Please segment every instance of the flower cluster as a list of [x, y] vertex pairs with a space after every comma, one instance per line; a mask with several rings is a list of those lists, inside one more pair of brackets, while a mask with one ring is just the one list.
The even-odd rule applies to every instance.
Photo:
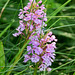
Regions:
[[[40, 71], [45, 71], [43, 70], [51, 71], [51, 68], [48, 67], [51, 66], [52, 63], [55, 58], [55, 54], [54, 54], [56, 46], [57, 39], [56, 38], [53, 34], [52, 36], [52, 32], [50, 32], [45, 35], [44, 36], [43, 28], [47, 26], [48, 25], [44, 23], [47, 21], [46, 13], [43, 11], [46, 9], [42, 3], [42, 1], [39, 1], [37, 4], [35, 0], [29, 0], [30, 2], [26, 5], [28, 6], [25, 6], [23, 10], [21, 9], [20, 8], [20, 12], [18, 16], [19, 16], [20, 21], [19, 22], [20, 24], [19, 27], [16, 29], [18, 32], [12, 35], [16, 37], [19, 36], [21, 33], [21, 35], [25, 33], [23, 32], [27, 32], [24, 34], [28, 34], [26, 35], [30, 34], [30, 35], [27, 40], [30, 39], [31, 39], [31, 40], [28, 45], [27, 48], [28, 53], [25, 55], [24, 56], [24, 62], [28, 62], [26, 61], [30, 60], [34, 63], [38, 63]], [[33, 34], [37, 33], [36, 34], [36, 35]]]
[[47, 34], [42, 38], [40, 36], [36, 35], [33, 37], [32, 36], [34, 35], [31, 35], [29, 39], [31, 39], [30, 44], [29, 42], [29, 46], [27, 46], [28, 55], [27, 53], [24, 57], [26, 58], [24, 58], [24, 62], [28, 62], [26, 61], [30, 60], [35, 63], [39, 62], [39, 67], [40, 71], [44, 71], [45, 70], [49, 71], [52, 69], [48, 67], [51, 66], [51, 65], [53, 61], [54, 58], [55, 60], [55, 54], [54, 54], [56, 46], [55, 47], [57, 40], [53, 34], [52, 36], [52, 32], [50, 32]]
[[34, 0], [28, 0], [30, 1], [27, 6], [24, 7], [24, 10], [20, 9], [20, 12], [18, 16], [19, 16], [20, 22], [19, 20], [20, 25], [19, 26], [16, 30], [19, 32], [12, 35], [16, 37], [19, 36], [21, 33], [22, 35], [24, 30], [25, 30], [27, 35], [29, 31], [31, 34], [34, 30], [38, 31], [36, 32], [40, 34], [41, 32], [41, 28], [43, 28], [43, 27], [48, 25], [44, 23], [46, 22], [44, 21], [47, 21], [46, 13], [44, 12], [45, 8], [43, 4], [40, 6], [38, 5], [43, 1], [39, 1], [37, 4], [35, 1], [36, 0], [32, 1]]

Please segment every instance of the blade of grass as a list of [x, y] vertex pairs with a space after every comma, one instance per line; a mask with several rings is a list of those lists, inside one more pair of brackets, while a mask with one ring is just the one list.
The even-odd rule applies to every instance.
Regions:
[[[67, 24], [69, 24], [68, 20], [66, 18], [62, 19], [66, 21], [64, 22]], [[68, 27], [71, 33], [74, 33], [71, 27]], [[61, 15], [66, 15], [62, 12], [61, 10]]]
[[21, 0], [21, 5], [23, 10], [23, 4], [22, 0]]
[[73, 60], [62, 65], [54, 69], [50, 72], [47, 73], [47, 75], [52, 72], [62, 67], [75, 61], [75, 59], [73, 59]]
[[[28, 43], [31, 41], [31, 39], [28, 40], [28, 38], [26, 40], [22, 48], [21, 48], [21, 50], [19, 50], [19, 52], [16, 54], [16, 56], [13, 58], [13, 61], [15, 59], [14, 63], [10, 66], [9, 70], [13, 69], [14, 67], [18, 62], [26, 46], [27, 46]], [[8, 75], [13, 71], [10, 71], [5, 74]], [[37, 34], [35, 33], [33, 36], [35, 36]], [[29, 37], [28, 35], [27, 37]], [[27, 40], [28, 40], [28, 41]]]
[[[23, 41], [22, 41], [13, 47], [5, 53], [6, 54], [12, 50], [19, 45], [25, 41], [24, 39]], [[4, 55], [3, 53], [3, 55], [1, 57]], [[11, 64], [11, 63], [10, 62], [10, 64]]]
[[72, 74], [75, 75], [75, 72]]
[[22, 71], [15, 74], [13, 75], [19, 75], [26, 71], [28, 68], [28, 66], [26, 69]]
[[54, 22], [46, 31], [45, 29], [45, 32], [50, 30], [51, 27], [55, 25], [58, 21], [60, 21], [61, 18], [60, 18]]
[[[5, 56], [3, 46], [3, 44], [0, 40], [0, 73], [2, 71], [5, 66]], [[2, 57], [2, 55], [3, 55], [3, 56]], [[2, 68], [2, 66], [3, 66], [3, 67]]]
[[67, 25], [55, 27], [51, 29], [51, 30], [55, 29], [60, 28], [71, 26], [75, 26], [75, 24], [69, 24], [71, 25]]
[[7, 0], [7, 1], [2, 9], [0, 15], [0, 19], [1, 17], [3, 12], [10, 0]]
[[74, 54], [70, 54], [58, 52], [53, 52], [56, 54], [60, 54], [70, 56], [75, 56]]
[[14, 21], [13, 19], [12, 22], [12, 23], [7, 26], [0, 34], [0, 39], [4, 33], [10, 28]]
[[42, 3], [44, 4], [48, 1], [46, 0]]
[[[2, 39], [3, 40], [8, 37], [9, 37], [10, 34], [14, 32], [13, 31], [15, 31], [15, 28], [12, 32], [10, 32], [7, 36]], [[13, 22], [15, 19], [15, 17], [18, 11], [19, 10], [17, 10], [16, 10], [15, 14], [13, 18]], [[19, 2], [18, 7], [17, 9], [19, 8], [20, 7], [20, 3]]]
[[46, 69], [44, 72], [44, 75], [46, 75]]
[[49, 17], [56, 18], [75, 18], [75, 16], [47, 16], [47, 18], [51, 18]]
[[69, 0], [66, 2], [61, 6], [52, 13], [50, 14], [51, 16], [46, 23], [47, 24], [52, 18], [52, 16], [55, 16], [59, 11], [60, 13], [60, 9], [61, 11], [64, 7], [65, 6], [72, 0]]
[[[60, 26], [52, 28], [51, 29], [52, 30], [65, 27], [71, 26], [75, 26], [75, 24], [72, 24], [68, 25]], [[48, 29], [44, 31], [49, 31], [50, 29]]]
[[[29, 39], [23, 46], [20, 51], [19, 51], [15, 57], [15, 59], [14, 63], [10, 66], [9, 70], [13, 69], [14, 67], [12, 66], [15, 66], [18, 62], [22, 54], [24, 49], [30, 41]], [[9, 71], [9, 73], [8, 71], [6, 75], [11, 75], [9, 74], [13, 71]]]
[[[28, 65], [21, 66], [17, 66], [18, 67], [15, 66], [13, 67], [17, 67], [16, 68], [9, 70], [7, 70], [7, 69], [2, 72], [0, 72], [1, 73], [6, 73], [4, 75], [7, 73], [5, 72], [16, 70], [22, 68], [24, 68], [31, 65], [26, 64]], [[7, 67], [11, 67], [9, 66], [7, 66]], [[5, 66], [5, 67], [6, 67], [6, 66]]]
[[75, 40], [75, 34], [65, 32], [58, 30], [53, 30], [53, 34], [54, 32], [57, 36], [58, 35], [64, 36], [68, 38], [73, 39]]

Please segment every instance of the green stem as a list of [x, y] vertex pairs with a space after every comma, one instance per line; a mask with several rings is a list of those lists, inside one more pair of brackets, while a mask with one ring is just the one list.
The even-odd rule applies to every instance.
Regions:
[[14, 67], [18, 62], [24, 50], [27, 45], [31, 40], [29, 39], [30, 40], [26, 41], [21, 49], [14, 58], [15, 59], [14, 63], [10, 66], [9, 70], [6, 74], [6, 75], [10, 75], [10, 74], [12, 71]]
[[38, 63], [36, 63], [34, 70], [34, 74], [32, 75], [37, 75], [36, 72], [37, 74]]

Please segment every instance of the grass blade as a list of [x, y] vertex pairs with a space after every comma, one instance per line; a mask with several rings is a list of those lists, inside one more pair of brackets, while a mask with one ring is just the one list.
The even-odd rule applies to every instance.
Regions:
[[13, 75], [19, 75], [26, 71], [28, 68], [28, 66], [26, 69], [22, 71], [15, 74]]
[[[73, 60], [62, 65], [56, 68], [51, 71], [52, 72], [62, 67], [75, 61], [75, 59], [73, 59]], [[49, 71], [49, 73], [50, 73], [50, 72]], [[48, 74], [48, 73], [47, 72], [47, 74]]]
[[72, 74], [75, 75], [75, 72]]
[[54, 33], [57, 35], [63, 36], [68, 38], [73, 39], [75, 40], [75, 34], [65, 32], [58, 30], [53, 30], [53, 34]]
[[9, 29], [14, 21], [13, 19], [12, 23], [7, 26], [0, 34], [0, 39], [4, 33]]
[[[75, 24], [70, 24], [68, 25], [59, 26], [52, 28], [51, 29], [51, 30], [58, 29], [58, 28], [62, 28], [66, 27], [75, 26]], [[49, 27], [46, 31], [45, 29], [45, 32], [50, 30]]]
[[9, 69], [10, 71], [9, 72], [8, 71], [6, 75], [10, 75], [11, 71], [12, 72], [11, 69], [15, 68], [14, 67], [18, 62], [24, 50], [24, 49], [30, 41], [29, 39], [26, 43], [21, 49], [15, 57], [15, 60], [13, 64], [11, 65]]
[[50, 31], [50, 28], [55, 25], [58, 21], [60, 21], [61, 18], [60, 18], [57, 20], [50, 26], [49, 27], [46, 31], [45, 29], [45, 32], [48, 31], [46, 32]]
[[0, 71], [2, 71], [5, 66], [5, 56], [3, 46], [3, 44], [0, 40]]
[[10, 0], [7, 0], [6, 4], [4, 6], [1, 11], [0, 15], [0, 19], [3, 12]]
[[66, 2], [61, 6], [52, 13], [50, 14], [51, 16], [46, 23], [48, 23], [53, 17], [54, 16], [59, 12], [61, 11], [59, 10], [62, 10], [64, 6], [65, 6], [72, 0], [69, 0]]

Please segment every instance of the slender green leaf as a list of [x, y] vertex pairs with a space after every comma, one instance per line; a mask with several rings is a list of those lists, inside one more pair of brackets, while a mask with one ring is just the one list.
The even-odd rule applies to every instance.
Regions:
[[4, 33], [9, 29], [14, 21], [13, 19], [12, 22], [12, 23], [7, 26], [0, 34], [0, 39]]
[[[68, 24], [70, 25], [58, 26], [50, 29], [52, 30], [60, 28], [69, 27], [71, 26], [75, 26], [75, 24]], [[45, 32], [50, 30], [49, 27], [46, 31], [45, 29]]]
[[55, 16], [59, 11], [60, 13], [60, 9], [61, 11], [64, 7], [65, 6], [72, 0], [69, 0], [66, 2], [61, 6], [52, 13], [50, 14], [51, 16], [46, 23], [48, 23], [52, 18], [52, 16]]
[[75, 75], [75, 72], [72, 74]]
[[10, 0], [7, 0], [7, 1], [2, 9], [0, 15], [0, 19], [3, 12]]
[[[75, 61], [75, 59], [73, 59], [73, 60], [62, 65], [52, 70], [51, 72], [56, 70], [62, 67]], [[48, 71], [47, 75], [49, 73]]]
[[[9, 70], [13, 69], [14, 67], [18, 62], [22, 54], [24, 49], [30, 41], [29, 39], [23, 46], [20, 51], [16, 54], [14, 63], [10, 66]], [[7, 72], [7, 74], [5, 75], [10, 75], [11, 71]]]
[[3, 46], [3, 44], [0, 40], [0, 71], [4, 69], [3, 68], [5, 67], [5, 56]]
[[58, 21], [60, 21], [61, 18], [60, 18], [57, 20], [51, 25], [49, 27], [46, 31], [45, 29], [45, 32], [50, 30], [51, 27], [55, 25]]
[[70, 38], [75, 40], [75, 34], [65, 32], [58, 30], [53, 30], [53, 34], [54, 33], [57, 35], [66, 36], [64, 37]]
[[19, 75], [26, 71], [28, 68], [28, 66], [26, 69], [22, 71], [15, 74], [13, 75]]

